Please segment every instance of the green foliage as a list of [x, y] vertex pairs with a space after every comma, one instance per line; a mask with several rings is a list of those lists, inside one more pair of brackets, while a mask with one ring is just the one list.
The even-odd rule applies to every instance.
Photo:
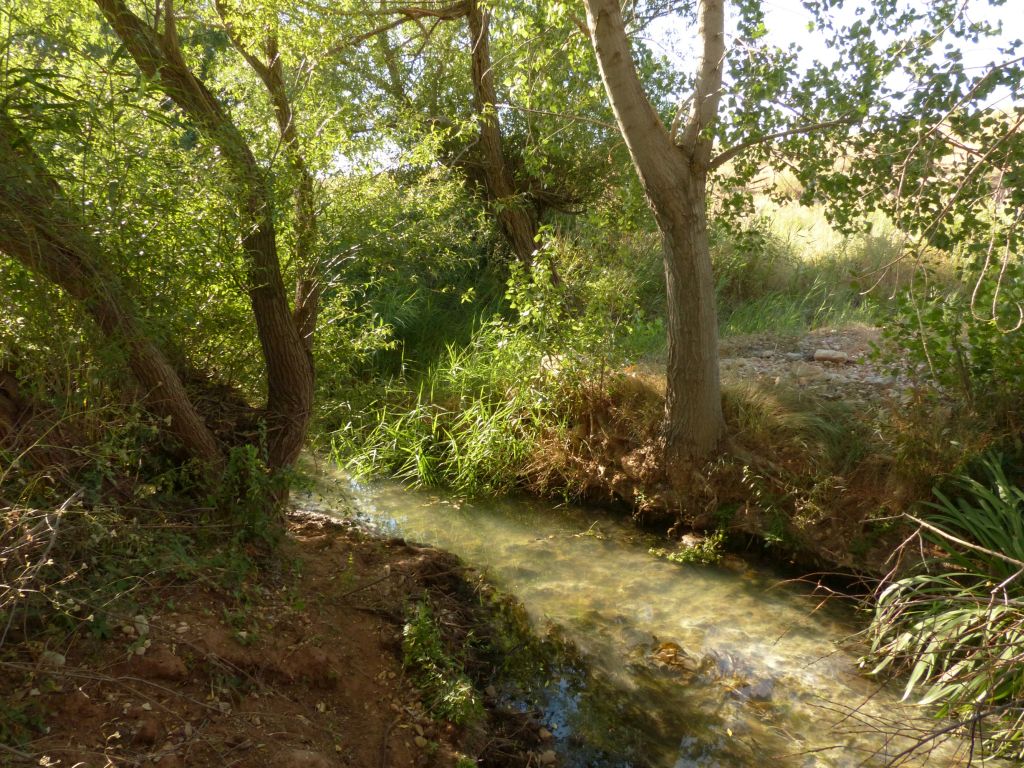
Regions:
[[268, 470], [255, 445], [248, 444], [234, 447], [229, 451], [227, 464], [209, 504], [217, 513], [217, 519], [228, 523], [235, 531], [240, 541], [255, 541], [272, 548], [279, 542], [283, 532], [280, 514], [280, 506], [288, 486], [288, 478], [284, 472], [272, 472]]
[[[32, 702], [15, 702], [11, 701], [0, 703], [0, 744], [20, 746], [26, 744], [37, 734], [43, 732], [45, 720], [37, 705]], [[0, 619], [4, 616], [0, 612]]]
[[650, 554], [678, 564], [695, 564], [708, 565], [717, 563], [722, 557], [722, 549], [725, 539], [725, 531], [718, 530], [691, 543], [684, 541], [674, 550], [669, 550], [665, 548], [653, 548], [649, 550]]
[[971, 724], [984, 719], [982, 733], [987, 754], [1024, 759], [1024, 711], [1019, 703], [1024, 692], [1024, 587], [1019, 579], [1024, 569], [1024, 491], [1007, 477], [999, 457], [990, 455], [983, 461], [984, 481], [963, 475], [955, 482], [951, 496], [939, 492], [926, 519], [933, 528], [924, 528], [923, 535], [936, 554], [918, 567], [918, 572], [886, 584], [880, 589], [870, 633], [872, 649], [867, 660], [875, 673], [891, 670], [907, 673], [905, 697], [936, 705], [939, 716], [953, 716]]
[[900, 357], [934, 386], [963, 400], [973, 412], [987, 415], [1004, 424], [1011, 423], [1020, 415], [1020, 393], [1024, 388], [1024, 332], [1021, 327], [1020, 307], [1024, 304], [1024, 264], [1011, 259], [996, 273], [991, 265], [970, 265], [962, 271], [959, 282], [951, 288], [940, 285], [902, 294], [894, 322], [886, 327], [885, 336]]
[[475, 691], [472, 683], [462, 671], [462, 663], [447, 651], [436, 619], [429, 605], [424, 601], [417, 605], [415, 614], [405, 625], [403, 631], [403, 653], [404, 665], [423, 696], [426, 705], [432, 716], [458, 724], [478, 722], [484, 717], [482, 704]]
[[[415, 381], [393, 381], [379, 400], [331, 435], [333, 454], [358, 474], [384, 472], [419, 485], [445, 485], [468, 495], [509, 492], [518, 482], [541, 431], [558, 423], [565, 409], [559, 406], [575, 385], [597, 374], [619, 355], [608, 329], [621, 324], [614, 314], [595, 311], [596, 299], [588, 303], [589, 310], [573, 316], [567, 308], [566, 287], [553, 284], [546, 261], [540, 258], [531, 272], [513, 266], [506, 297], [513, 321], [499, 315], [482, 324], [465, 347], [449, 345], [446, 354]], [[598, 291], [598, 297], [620, 301], [613, 293]]]

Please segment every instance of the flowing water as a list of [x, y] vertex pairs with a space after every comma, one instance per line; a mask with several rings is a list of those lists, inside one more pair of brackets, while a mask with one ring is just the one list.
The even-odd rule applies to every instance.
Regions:
[[[734, 766], [839, 766], [884, 765], [908, 746], [920, 713], [900, 703], [897, 694], [864, 677], [857, 668], [854, 617], [765, 569], [732, 559], [722, 566], [679, 565], [652, 557], [648, 549], [665, 544], [604, 511], [518, 499], [462, 501], [431, 493], [410, 491], [392, 483], [355, 484], [339, 474], [324, 479], [311, 497], [295, 499], [299, 505], [328, 510], [354, 505], [359, 515], [386, 532], [447, 549], [487, 573], [498, 586], [521, 601], [537, 626], [556, 625], [587, 659], [587, 677], [552, 679], [541, 697], [544, 719], [556, 736], [559, 765], [688, 768], [726, 768]], [[951, 744], [913, 763], [940, 766], [959, 764]], [[899, 726], [906, 735], [885, 736]]]

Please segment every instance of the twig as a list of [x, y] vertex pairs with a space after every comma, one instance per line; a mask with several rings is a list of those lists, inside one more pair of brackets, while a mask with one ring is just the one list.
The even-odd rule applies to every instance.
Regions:
[[394, 574], [390, 571], [384, 575], [384, 576], [354, 588], [335, 597], [338, 599], [346, 597], [375, 585], [386, 580]]
[[0, 750], [4, 751], [15, 756], [15, 757], [35, 763], [35, 757], [29, 754], [21, 751], [0, 742]]
[[748, 149], [760, 144], [791, 136], [815, 132], [832, 128], [856, 125], [857, 120], [853, 118], [842, 118], [839, 119], [804, 125], [799, 125], [742, 142], [727, 149], [711, 160], [709, 168], [713, 170], [723, 165]]
[[382, 740], [380, 750], [380, 757], [379, 764], [380, 768], [387, 768], [388, 762], [388, 757], [387, 753], [389, 740], [391, 732], [400, 721], [400, 716], [392, 720], [385, 730]]
[[[201, 708], [220, 715], [224, 714], [221, 710], [209, 704], [173, 688], [139, 677], [127, 675], [123, 676], [112, 676], [101, 673], [62, 668], [56, 674], [62, 677], [100, 682], [121, 686], [127, 690], [141, 697], [141, 693], [128, 683], [136, 683], [156, 689], [170, 695], [187, 701]], [[35, 665], [16, 662], [8, 662], [0, 661], [0, 667], [26, 672], [32, 672], [36, 670]]]
[[997, 558], [1014, 565], [1024, 570], [1024, 561], [1013, 558], [1009, 556], [967, 541], [963, 539], [953, 536], [940, 528], [916, 517], [906, 512], [904, 516], [915, 522], [919, 525], [935, 533], [948, 540], [972, 550]]

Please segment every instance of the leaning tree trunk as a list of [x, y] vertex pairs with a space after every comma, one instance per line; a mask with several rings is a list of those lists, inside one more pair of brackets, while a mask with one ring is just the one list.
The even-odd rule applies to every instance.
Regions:
[[519, 260], [528, 265], [532, 263], [535, 250], [538, 225], [535, 211], [517, 193], [513, 175], [504, 151], [501, 132], [495, 105], [497, 100], [489, 46], [489, 19], [476, 0], [469, 0], [467, 18], [470, 37], [474, 102], [480, 128], [479, 143], [482, 165], [482, 173], [487, 194], [503, 233]]
[[0, 249], [33, 271], [46, 277], [83, 305], [107, 338], [124, 352], [129, 368], [144, 390], [147, 407], [160, 416], [169, 417], [169, 428], [190, 455], [215, 470], [223, 464], [223, 458], [219, 445], [190, 400], [178, 375], [155, 344], [140, 330], [131, 301], [120, 288], [118, 279], [107, 264], [100, 245], [93, 239], [66, 200], [59, 186], [6, 112], [0, 107]]
[[707, 231], [706, 190], [711, 144], [704, 131], [716, 118], [724, 50], [722, 0], [702, 0], [701, 30], [705, 48], [690, 114], [678, 139], [667, 130], [647, 98], [632, 59], [618, 0], [586, 0], [589, 31], [609, 100], [661, 232], [667, 291], [667, 325], [668, 351], [665, 435], [666, 465], [672, 479], [682, 482], [683, 469], [716, 451], [724, 435], [718, 363], [717, 317]]
[[268, 465], [272, 468], [286, 467], [295, 461], [304, 442], [312, 409], [314, 382], [312, 359], [291, 312], [279, 262], [271, 189], [251, 150], [219, 101], [187, 67], [178, 44], [172, 0], [164, 0], [164, 28], [161, 36], [132, 12], [123, 0], [94, 0], [142, 72], [156, 83], [217, 146], [240, 192], [238, 201], [243, 220], [242, 248], [246, 257], [248, 290], [266, 368], [268, 391], [266, 408]]

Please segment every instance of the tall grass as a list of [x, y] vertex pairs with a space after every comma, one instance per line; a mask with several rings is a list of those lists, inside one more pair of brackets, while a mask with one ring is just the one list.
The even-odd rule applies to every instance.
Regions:
[[913, 574], [883, 585], [878, 594], [874, 618], [870, 628], [871, 648], [869, 659], [875, 673], [890, 670], [907, 673], [905, 697], [937, 706], [939, 715], [956, 717], [970, 727], [972, 734], [982, 733], [987, 752], [1024, 760], [1024, 528], [1024, 490], [1009, 480], [997, 455], [984, 460], [985, 482], [964, 475], [956, 482], [951, 496], [939, 493], [930, 513], [921, 523], [923, 538], [932, 554]]
[[782, 206], [763, 202], [758, 216], [739, 229], [721, 222], [712, 225], [712, 257], [720, 310], [720, 325], [723, 336], [767, 332], [798, 334], [821, 327], [878, 321], [893, 291], [908, 279], [908, 271], [899, 272], [901, 237], [885, 219], [877, 216], [863, 234], [846, 236], [832, 229], [820, 208], [810, 208], [791, 203]]
[[415, 381], [397, 379], [346, 424], [331, 435], [331, 453], [341, 465], [358, 475], [387, 474], [416, 486], [446, 486], [466, 495], [502, 494], [514, 488], [542, 429], [558, 417], [553, 398], [557, 397], [561, 372], [556, 354], [544, 355], [528, 334], [514, 332], [498, 320], [481, 328], [467, 347], [449, 346], [445, 355]]
[[[467, 344], [449, 343], [444, 352], [420, 373], [412, 366], [381, 388], [380, 396], [353, 414], [329, 436], [334, 459], [356, 474], [389, 474], [414, 485], [445, 486], [469, 495], [506, 493], [515, 487], [526, 469], [541, 432], [557, 427], [566, 417], [565, 399], [574, 387], [621, 361], [621, 337], [628, 322], [636, 319], [635, 304], [630, 294], [621, 297], [603, 272], [582, 285], [567, 278], [573, 271], [567, 269], [560, 284], [553, 283], [546, 259], [539, 258], [531, 271], [513, 269], [506, 294], [507, 312], [497, 313], [480, 325]], [[575, 251], [570, 242], [565, 251]]]

